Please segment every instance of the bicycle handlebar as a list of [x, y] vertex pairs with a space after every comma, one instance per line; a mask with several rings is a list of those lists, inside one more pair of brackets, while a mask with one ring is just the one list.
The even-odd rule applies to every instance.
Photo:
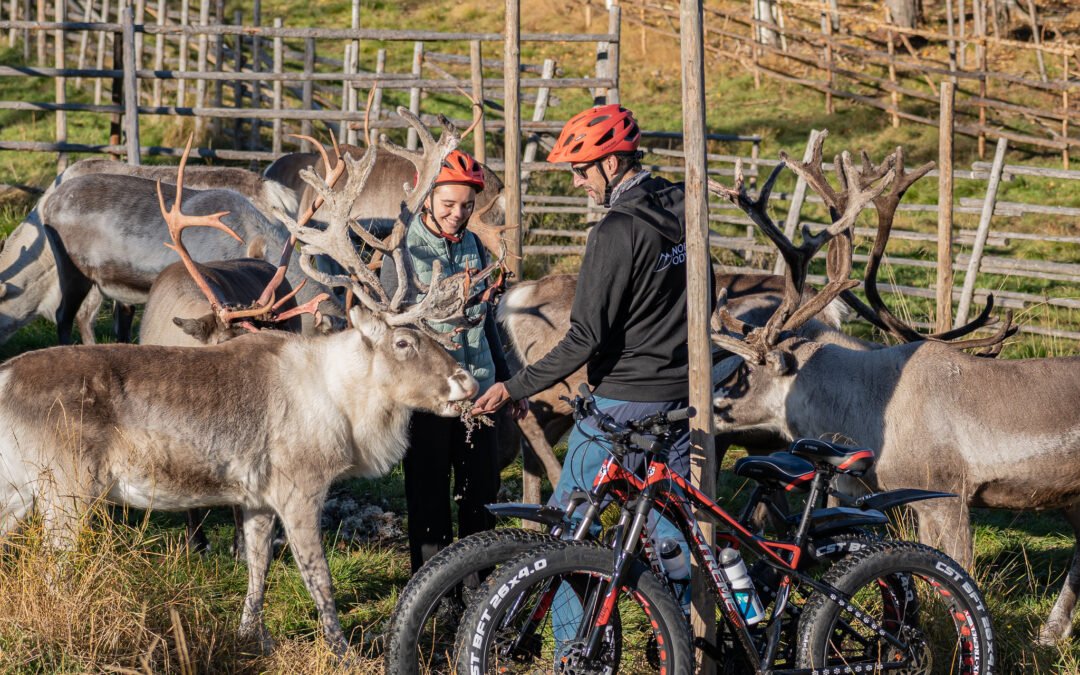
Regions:
[[665, 428], [672, 424], [696, 417], [696, 409], [692, 406], [665, 412], [659, 412], [637, 420], [631, 420], [624, 424], [617, 421], [597, 408], [591, 391], [586, 383], [582, 383], [579, 388], [579, 396], [573, 401], [566, 400], [571, 403], [574, 409], [574, 418], [580, 421], [589, 418], [593, 418], [598, 427], [613, 440], [626, 442], [645, 451], [656, 453], [664, 450], [664, 445], [655, 436], [643, 435], [637, 432], [648, 432], [657, 427]]

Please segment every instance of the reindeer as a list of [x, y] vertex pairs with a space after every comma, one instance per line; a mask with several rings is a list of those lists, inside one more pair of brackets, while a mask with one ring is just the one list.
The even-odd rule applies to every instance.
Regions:
[[[299, 238], [304, 269], [316, 253], [333, 255], [349, 275], [327, 280], [347, 285], [361, 303], [349, 311], [352, 329], [312, 338], [265, 330], [212, 346], [192, 348], [120, 345], [64, 346], [23, 354], [0, 366], [0, 385], [7, 394], [0, 403], [0, 533], [7, 532], [36, 506], [54, 546], [69, 546], [81, 511], [98, 496], [143, 508], [181, 509], [234, 503], [244, 510], [249, 582], [240, 624], [240, 635], [268, 648], [272, 644], [261, 617], [264, 589], [270, 557], [270, 530], [275, 513], [283, 522], [297, 565], [318, 609], [323, 632], [335, 654], [345, 656], [348, 646], [339, 624], [320, 536], [319, 517], [330, 483], [344, 476], [379, 476], [392, 469], [405, 451], [408, 419], [413, 408], [457, 416], [459, 403], [477, 394], [478, 383], [452, 359], [425, 321], [464, 319], [464, 307], [471, 298], [468, 276], [443, 277], [437, 269], [421, 303], [406, 307], [398, 296], [388, 299], [349, 242], [348, 209], [365, 182], [376, 152], [374, 146], [362, 160], [352, 162], [349, 188], [338, 199], [322, 184], [332, 216], [326, 233], [287, 222]], [[408, 194], [403, 214], [414, 214], [431, 187], [443, 157], [457, 144], [457, 133], [448, 125], [437, 142], [407, 111], [399, 111], [418, 126], [424, 153], [408, 151], [381, 140], [386, 151], [410, 156], [421, 179]], [[389, 239], [372, 242], [397, 257], [407, 221], [397, 223]], [[225, 229], [219, 213], [200, 219]], [[416, 290], [406, 275], [401, 292]]]
[[[837, 166], [842, 189], [835, 191], [823, 177], [819, 145], [808, 165], [782, 158], [798, 173], [804, 176], [834, 213], [847, 213], [873, 202], [878, 219], [878, 230], [866, 276], [867, 295], [877, 322], [906, 343], [871, 351], [821, 344], [793, 337], [787, 332], [817, 309], [790, 295], [765, 328], [752, 330], [720, 312], [713, 342], [739, 356], [717, 364], [714, 415], [718, 429], [768, 429], [789, 439], [838, 435], [875, 450], [879, 458], [866, 480], [871, 488], [913, 487], [955, 492], [959, 499], [914, 503], [921, 541], [940, 547], [966, 567], [973, 561], [969, 508], [1061, 509], [1080, 541], [1080, 464], [1071, 460], [1080, 454], [1080, 426], [1072, 403], [1080, 398], [1080, 358], [997, 360], [967, 354], [959, 348], [978, 348], [991, 356], [1014, 331], [1009, 314], [992, 336], [959, 340], [973, 328], [988, 325], [992, 297], [976, 322], [942, 335], [922, 336], [895, 318], [880, 300], [875, 277], [900, 199], [909, 186], [932, 167], [931, 163], [905, 175], [901, 148], [876, 168], [864, 154], [862, 169], [856, 170], [845, 153]], [[719, 192], [745, 209], [788, 259], [792, 290], [799, 287], [810, 256], [788, 243], [764, 210], [775, 173], [756, 201], [748, 198], [739, 180], [734, 190], [719, 188]], [[1063, 588], [1037, 638], [1043, 644], [1051, 643], [1072, 634], [1072, 616], [1080, 583], [1080, 558], [1076, 549]], [[850, 230], [836, 237], [843, 255], [830, 253], [830, 280], [821, 296], [850, 285]]]
[[[39, 315], [55, 322], [61, 297], [70, 296], [73, 290], [61, 288], [56, 263], [42, 227], [41, 212], [61, 184], [74, 178], [105, 174], [134, 176], [171, 183], [174, 179], [175, 169], [171, 167], [133, 166], [109, 160], [87, 159], [72, 164], [56, 178], [24, 220], [8, 237], [0, 254], [0, 342], [5, 340]], [[246, 170], [226, 167], [189, 167], [188, 187], [196, 189], [230, 189], [246, 196], [263, 215], [272, 218], [275, 208], [294, 214], [297, 208], [295, 195], [285, 186]], [[103, 298], [96, 286], [91, 288], [74, 317], [84, 343], [94, 343], [94, 323]], [[119, 340], [128, 342], [133, 314], [131, 306], [119, 305], [114, 313], [114, 329]]]
[[[118, 175], [94, 175], [75, 178], [61, 183], [41, 211], [44, 229], [53, 252], [63, 293], [57, 311], [58, 331], [61, 343], [70, 342], [72, 319], [86, 294], [95, 284], [107, 296], [129, 305], [144, 303], [153, 280], [173, 259], [160, 245], [159, 236], [164, 224], [161, 214], [157, 212], [155, 182], [137, 177]], [[227, 223], [248, 241], [261, 237], [265, 240], [275, 263], [289, 236], [283, 224], [266, 218], [243, 196], [231, 190], [185, 191], [183, 201], [193, 213], [206, 214], [221, 211], [228, 212]], [[220, 260], [245, 256], [245, 248], [238, 243], [230, 243], [204, 231], [194, 231], [188, 245], [195, 257], [204, 260]], [[301, 293], [305, 302], [323, 290], [310, 283]], [[294, 287], [303, 279], [302, 273], [295, 266], [288, 271]], [[328, 316], [339, 317], [341, 311], [329, 303], [323, 310]], [[167, 198], [175, 198], [175, 186], [163, 185]], [[306, 321], [306, 330], [318, 330], [327, 327]]]

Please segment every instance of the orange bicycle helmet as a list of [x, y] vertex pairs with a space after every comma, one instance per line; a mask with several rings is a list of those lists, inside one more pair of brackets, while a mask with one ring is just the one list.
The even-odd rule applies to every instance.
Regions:
[[470, 186], [481, 192], [485, 186], [484, 176], [480, 163], [474, 158], [466, 153], [459, 150], [452, 150], [443, 161], [441, 170], [435, 181], [434, 185], [453, 184], [460, 184]]
[[574, 116], [565, 125], [546, 161], [554, 163], [563, 162], [577, 163], [594, 161], [614, 153], [633, 152], [637, 150], [641, 135], [638, 125], [631, 111], [617, 104], [610, 104], [590, 108]]

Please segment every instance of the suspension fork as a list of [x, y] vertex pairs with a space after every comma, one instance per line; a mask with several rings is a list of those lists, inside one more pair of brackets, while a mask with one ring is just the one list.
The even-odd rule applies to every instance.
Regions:
[[[599, 601], [599, 607], [594, 610], [595, 601], [591, 599], [578, 630], [578, 640], [583, 637], [582, 631], [589, 631], [583, 655], [586, 661], [595, 658], [604, 629], [610, 622], [628, 566], [632, 561], [654, 503], [654, 485], [647, 485], [633, 505], [633, 514], [628, 527], [619, 528], [616, 533], [614, 549], [614, 562], [611, 575], [606, 587], [601, 583], [593, 597]], [[596, 613], [592, 621], [585, 620]]]

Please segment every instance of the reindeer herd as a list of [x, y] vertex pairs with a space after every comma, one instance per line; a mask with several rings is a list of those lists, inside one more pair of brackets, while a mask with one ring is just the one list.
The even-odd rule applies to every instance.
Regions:
[[[452, 358], [450, 338], [429, 328], [428, 321], [464, 324], [476, 282], [501, 264], [504, 204], [500, 181], [489, 171], [470, 226], [501, 259], [487, 269], [445, 277], [437, 270], [424, 288], [413, 277], [403, 245], [405, 232], [430, 190], [443, 159], [462, 137], [447, 121], [438, 140], [408, 110], [398, 110], [418, 132], [423, 150], [409, 151], [388, 141], [339, 148], [333, 164], [325, 151], [285, 155], [260, 175], [237, 169], [186, 166], [132, 167], [111, 161], [83, 160], [62, 173], [0, 250], [0, 341], [40, 315], [56, 322], [60, 347], [20, 354], [0, 368], [0, 537], [36, 510], [56, 547], [70, 546], [81, 512], [98, 497], [140, 508], [179, 510], [230, 504], [241, 513], [249, 582], [240, 623], [240, 635], [267, 650], [273, 645], [261, 619], [274, 518], [280, 518], [305, 584], [316, 604], [325, 637], [338, 655], [346, 654], [318, 526], [330, 483], [345, 476], [384, 476], [402, 458], [412, 409], [456, 417], [479, 386]], [[900, 148], [877, 166], [866, 155], [858, 168], [845, 152], [835, 161], [839, 190], [824, 177], [821, 133], [807, 163], [784, 158], [754, 200], [745, 190], [739, 170], [734, 189], [710, 183], [709, 189], [741, 207], [777, 247], [787, 266], [784, 276], [716, 274], [713, 337], [714, 416], [719, 442], [768, 453], [800, 437], [841, 436], [876, 450], [880, 458], [866, 483], [843, 490], [913, 487], [955, 492], [959, 499], [917, 502], [920, 538], [971, 566], [970, 508], [1061, 509], [1080, 538], [1080, 422], [1072, 407], [1080, 397], [1080, 358], [994, 360], [1013, 328], [1009, 316], [984, 338], [971, 335], [994, 324], [991, 300], [975, 322], [946, 334], [921, 335], [889, 312], [876, 288], [876, 276], [902, 195], [932, 164], [907, 173]], [[497, 315], [521, 363], [543, 357], [566, 331], [577, 277], [559, 274], [515, 285], [502, 297]], [[772, 222], [767, 209], [771, 188], [784, 165], [801, 175], [828, 205], [833, 223], [795, 247]], [[560, 395], [576, 391], [584, 371], [535, 398], [520, 431], [556, 482], [560, 466], [550, 448], [572, 424]], [[869, 305], [850, 294], [854, 220], [872, 205], [879, 227], [863, 282]], [[1048, 643], [1069, 635], [1080, 578], [1080, 559], [1075, 552], [1065, 585], [1038, 638]], [[114, 301], [117, 337], [128, 341], [134, 305], [144, 305], [138, 344], [92, 345], [95, 317], [104, 299]], [[846, 304], [899, 342], [893, 346], [850, 338], [839, 330]], [[827, 283], [816, 291], [805, 284], [811, 258], [827, 244]], [[400, 279], [395, 294], [387, 296], [375, 271], [380, 256], [393, 256]], [[85, 345], [69, 347], [76, 324]]]

